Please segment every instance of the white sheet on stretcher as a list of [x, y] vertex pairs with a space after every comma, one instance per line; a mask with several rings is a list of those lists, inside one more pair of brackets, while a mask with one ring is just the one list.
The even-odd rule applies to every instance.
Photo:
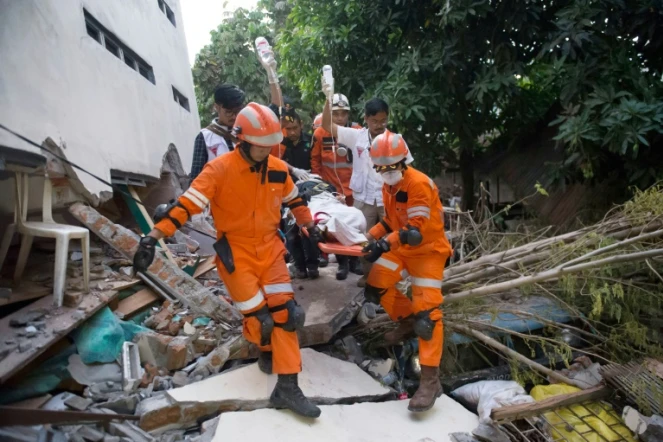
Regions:
[[350, 207], [336, 199], [332, 194], [324, 192], [312, 197], [308, 204], [310, 210], [313, 217], [321, 219], [318, 225], [321, 229], [326, 230], [340, 243], [346, 246], [349, 246], [365, 242], [366, 221], [361, 211], [353, 207]]

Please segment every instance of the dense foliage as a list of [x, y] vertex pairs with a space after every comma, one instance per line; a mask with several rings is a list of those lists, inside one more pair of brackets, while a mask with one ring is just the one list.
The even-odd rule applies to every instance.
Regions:
[[390, 126], [404, 134], [415, 152], [418, 166], [433, 175], [446, 163], [459, 164], [463, 176], [464, 202], [472, 207], [475, 157], [483, 148], [520, 147], [525, 136], [536, 136], [542, 125], [553, 124], [560, 146], [565, 146], [565, 158], [556, 170], [557, 178], [568, 180], [607, 179], [645, 186], [663, 177], [663, 156], [660, 152], [663, 130], [662, 74], [663, 6], [656, 0], [392, 0], [278, 1], [262, 0], [259, 12], [239, 10], [214, 30], [212, 43], [197, 58], [194, 74], [202, 117], [209, 107], [209, 91], [218, 80], [235, 82], [245, 88], [252, 98], [266, 101], [267, 85], [250, 46], [255, 37], [264, 34], [275, 41], [282, 78], [299, 91], [291, 94], [317, 109], [321, 106], [320, 68], [327, 63], [333, 66], [337, 91], [345, 93], [354, 105], [354, 120], [360, 118], [362, 103], [373, 95], [385, 98], [393, 109]]

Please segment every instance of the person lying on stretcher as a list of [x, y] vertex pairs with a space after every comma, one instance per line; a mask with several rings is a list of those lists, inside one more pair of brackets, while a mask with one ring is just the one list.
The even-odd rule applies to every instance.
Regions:
[[310, 180], [297, 183], [302, 198], [306, 199], [314, 220], [324, 233], [326, 243], [319, 244], [320, 249], [327, 253], [334, 253], [338, 256], [362, 256], [361, 247], [368, 241], [363, 232], [366, 230], [366, 221], [362, 213], [359, 209], [347, 206], [342, 200], [341, 196], [336, 193], [336, 189], [331, 185], [321, 180]]

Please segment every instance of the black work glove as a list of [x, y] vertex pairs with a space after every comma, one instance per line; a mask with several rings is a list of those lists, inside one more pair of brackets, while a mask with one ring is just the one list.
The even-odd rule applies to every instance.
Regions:
[[321, 242], [324, 242], [323, 234], [321, 230], [316, 226], [313, 227], [309, 229], [307, 229], [308, 231], [310, 241], [316, 245]]
[[158, 241], [154, 237], [146, 236], [141, 238], [138, 248], [134, 255], [133, 266], [135, 272], [145, 272], [152, 263], [155, 255], [155, 247]]
[[367, 244], [361, 251], [367, 254], [363, 257], [369, 262], [373, 263], [377, 261], [383, 253], [390, 251], [390, 245], [385, 239], [381, 239], [377, 241], [372, 241]]

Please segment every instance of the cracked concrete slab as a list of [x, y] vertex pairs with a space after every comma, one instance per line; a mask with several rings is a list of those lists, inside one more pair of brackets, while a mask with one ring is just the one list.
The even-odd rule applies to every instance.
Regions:
[[320, 269], [320, 277], [316, 279], [307, 279], [303, 280], [293, 279], [292, 283], [297, 301], [304, 309], [306, 313], [306, 321], [303, 329], [298, 332], [301, 347], [305, 347], [329, 342], [338, 331], [352, 320], [361, 307], [363, 300], [363, 291], [355, 285], [359, 279], [357, 275], [349, 274], [347, 280], [339, 281], [335, 279], [336, 265]]
[[452, 441], [450, 434], [458, 432], [471, 432], [478, 424], [478, 417], [444, 394], [432, 409], [423, 413], [412, 413], [407, 410], [408, 401], [392, 401], [388, 402], [322, 406], [322, 415], [317, 419], [302, 418], [289, 411], [269, 409], [258, 410], [246, 413], [225, 413], [220, 416], [213, 442], [227, 442], [252, 440], [268, 440], [272, 442], [323, 441], [332, 441], [363, 442], [367, 441], [396, 442], [441, 442]]
[[[222, 411], [247, 411], [270, 407], [269, 397], [277, 380], [277, 375], [264, 375], [254, 363], [209, 378], [177, 389], [170, 390], [162, 396], [146, 399], [139, 404], [136, 414], [141, 416], [140, 425], [144, 430], [160, 432], [176, 428], [185, 428], [203, 417], [212, 417]], [[334, 358], [310, 349], [302, 349], [303, 372], [299, 375], [299, 384], [305, 395], [318, 404], [352, 403], [373, 400], [383, 400], [394, 398], [394, 392], [383, 386], [354, 364]]]

